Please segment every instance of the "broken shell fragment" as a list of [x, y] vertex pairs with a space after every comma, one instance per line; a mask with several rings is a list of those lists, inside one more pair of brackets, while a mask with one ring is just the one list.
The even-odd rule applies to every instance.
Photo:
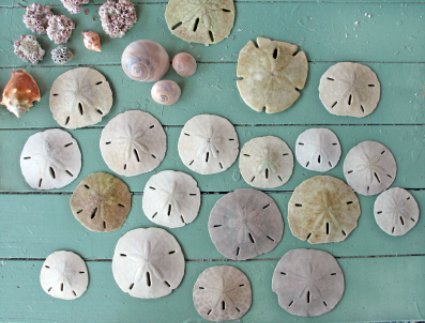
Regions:
[[209, 232], [211, 239], [218, 251], [227, 258], [234, 260], [246, 260], [269, 252], [275, 248], [282, 238], [284, 223], [280, 212], [273, 199], [266, 194], [260, 191], [252, 189], [239, 189], [227, 194], [218, 200], [211, 211], [208, 224]]
[[83, 259], [78, 255], [69, 251], [55, 251], [47, 257], [42, 266], [40, 273], [40, 283], [43, 290], [52, 297], [65, 300], [73, 300], [79, 298], [86, 292], [89, 282], [88, 269]]
[[307, 79], [308, 69], [308, 62], [305, 52], [301, 51], [297, 45], [284, 42], [270, 40], [266, 38], [258, 37], [256, 42], [250, 41], [240, 50], [237, 66], [237, 86], [240, 94], [243, 100], [249, 107], [258, 112], [275, 113], [283, 111], [289, 108], [300, 97], [301, 91], [304, 87]]
[[18, 118], [19, 118], [33, 106], [34, 102], [39, 102], [41, 98], [39, 88], [36, 82], [32, 76], [24, 70], [20, 69], [22, 70], [13, 71], [10, 79], [6, 85], [3, 91], [2, 100], [0, 104], [6, 106], [7, 110], [12, 113]]
[[183, 77], [190, 77], [190, 76], [194, 75], [197, 69], [197, 63], [194, 57], [190, 54], [185, 52], [181, 52], [176, 55], [172, 60], [172, 66], [174, 70], [175, 70], [177, 74]]
[[22, 35], [19, 40], [14, 42], [14, 51], [15, 55], [24, 61], [32, 64], [36, 64], [44, 58], [45, 52], [37, 40], [35, 36], [31, 35]]
[[76, 14], [80, 12], [84, 4], [88, 4], [89, 2], [89, 0], [61, 0], [62, 3], [65, 8], [72, 14]]
[[158, 120], [148, 113], [138, 110], [131, 110], [120, 114], [113, 118], [105, 127], [102, 132], [100, 140], [100, 148], [102, 156], [105, 162], [112, 171], [124, 176], [134, 176], [149, 172], [158, 167], [161, 162], [164, 158], [166, 151], [166, 134]]
[[381, 229], [388, 234], [394, 236], [400, 236], [405, 234], [411, 230], [418, 222], [420, 213], [418, 205], [415, 199], [407, 190], [400, 188], [390, 188], [389, 190], [385, 191], [378, 196], [374, 204], [374, 213], [376, 222]]
[[69, 62], [73, 57], [73, 53], [69, 48], [62, 45], [59, 45], [59, 46], [55, 48], [51, 51], [51, 55], [52, 61], [56, 64], [65, 64]]
[[128, 30], [130, 30], [137, 21], [136, 9], [133, 3], [129, 0], [108, 0], [100, 6], [99, 10], [99, 14], [101, 22], [102, 27], [106, 34], [113, 38], [122, 38]]
[[201, 200], [200, 191], [196, 181], [190, 175], [180, 172], [170, 170], [166, 170], [158, 173], [152, 176], [145, 185], [142, 204], [144, 213], [151, 221], [157, 224], [171, 228], [175, 228], [184, 226], [194, 221], [198, 214]]
[[220, 321], [237, 320], [243, 317], [248, 311], [252, 303], [252, 294], [251, 285], [247, 277], [242, 271], [235, 267], [231, 266], [216, 266], [205, 269], [198, 277], [193, 288], [193, 303], [198, 313], [205, 319], [211, 321]]
[[311, 249], [295, 249], [287, 252], [279, 261], [274, 271], [272, 281], [272, 290], [277, 294], [279, 304], [284, 310], [293, 315], [305, 317], [313, 317], [322, 315], [331, 311], [340, 301], [344, 293], [345, 286], [344, 275], [336, 259], [330, 254], [323, 251]]
[[292, 175], [293, 167], [293, 156], [292, 152], [286, 143], [280, 138], [272, 136], [254, 138], [247, 142], [243, 147], [240, 154], [239, 165], [241, 174], [246, 183], [252, 186], [260, 188], [274, 188], [282, 185], [286, 183]]
[[101, 52], [101, 42], [100, 37], [98, 33], [93, 31], [85, 31], [87, 32], [82, 32], [84, 46], [88, 49], [92, 51]]
[[48, 21], [47, 34], [50, 40], [57, 44], [62, 44], [67, 43], [72, 33], [75, 28], [75, 23], [69, 18], [63, 15], [52, 15]]
[[80, 183], [74, 191], [70, 201], [71, 210], [75, 217], [83, 226], [92, 231], [105, 232], [115, 231], [123, 225], [131, 208], [131, 194], [126, 184], [118, 178], [106, 173], [100, 172], [91, 174], [82, 181]]
[[348, 116], [362, 118], [372, 113], [377, 106], [380, 98], [380, 83], [376, 75], [370, 67], [358, 63], [346, 62], [340, 62], [330, 67], [321, 77], [319, 87], [319, 97], [326, 109], [332, 114], [340, 116]]
[[361, 213], [360, 206], [357, 196], [349, 186], [339, 179], [329, 176], [317, 176], [306, 180], [296, 187], [288, 203], [288, 221], [292, 234], [299, 239], [313, 244], [322, 243], [339, 242], [345, 240], [352, 231], [357, 227], [357, 223]]
[[20, 162], [21, 171], [27, 183], [34, 189], [48, 189], [61, 188], [69, 184], [76, 179], [81, 169], [81, 153], [77, 142], [68, 132], [58, 129], [49, 129], [30, 136], [26, 142], [21, 153]]
[[151, 90], [151, 95], [154, 101], [159, 104], [166, 105], [172, 105], [176, 103], [179, 99], [181, 94], [181, 90], [179, 86], [175, 81], [169, 80], [163, 80], [156, 82], [153, 86]]
[[179, 286], [184, 276], [185, 264], [183, 253], [179, 244], [173, 235], [162, 229], [158, 228], [140, 228], [128, 232], [121, 237], [116, 245], [112, 261], [112, 270], [115, 281], [121, 290], [133, 297], [148, 299], [158, 298], [166, 296]]
[[394, 157], [389, 149], [380, 143], [375, 141], [364, 141], [352, 148], [348, 153], [344, 161], [343, 169], [345, 177], [349, 185], [357, 192], [367, 196], [379, 194], [391, 186], [396, 176], [397, 167]]
[[104, 76], [96, 70], [91, 68], [79, 67], [68, 71], [62, 74], [54, 81], [50, 90], [49, 104], [53, 117], [59, 125], [66, 128], [73, 129], [80, 128], [95, 124], [101, 121], [104, 116], [108, 114], [112, 106], [113, 100], [112, 91], [108, 82]]
[[26, 11], [23, 17], [23, 21], [27, 28], [36, 33], [42, 34], [46, 34], [46, 30], [48, 25], [48, 20], [53, 14], [50, 6], [46, 6], [36, 3], [32, 3], [26, 7]]

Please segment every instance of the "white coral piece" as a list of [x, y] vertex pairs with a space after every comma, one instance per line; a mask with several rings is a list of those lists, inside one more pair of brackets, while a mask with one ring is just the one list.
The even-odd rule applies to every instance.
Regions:
[[23, 60], [32, 64], [36, 64], [43, 59], [45, 52], [37, 40], [35, 36], [31, 35], [22, 35], [19, 40], [14, 42], [14, 51], [15, 55]]
[[23, 17], [23, 21], [27, 28], [36, 33], [42, 34], [46, 34], [46, 29], [48, 25], [48, 21], [52, 14], [50, 6], [44, 6], [40, 4], [36, 3], [32, 3], [32, 4], [26, 7], [26, 11]]
[[99, 9], [99, 13], [102, 26], [103, 30], [112, 38], [122, 38], [129, 29], [135, 24], [137, 20], [136, 9], [134, 5], [131, 1], [127, 0], [117, 0], [119, 1], [107, 0]]
[[65, 8], [72, 14], [76, 14], [80, 12], [82, 7], [82, 5], [90, 3], [89, 2], [89, 0], [61, 0], [62, 3]]
[[54, 15], [49, 18], [47, 30], [47, 34], [50, 40], [51, 40], [56, 44], [62, 44], [67, 42], [71, 35], [73, 30], [75, 29], [75, 23], [69, 18], [63, 15]]

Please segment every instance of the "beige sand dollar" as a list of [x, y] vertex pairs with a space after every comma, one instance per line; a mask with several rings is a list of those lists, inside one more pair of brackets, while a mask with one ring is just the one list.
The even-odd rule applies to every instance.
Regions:
[[358, 219], [361, 213], [360, 206], [357, 196], [349, 186], [339, 179], [329, 176], [317, 176], [306, 180], [296, 187], [290, 199], [288, 206], [288, 221], [292, 234], [299, 239], [314, 244], [320, 243], [339, 242], [345, 240], [348, 236], [357, 226]]
[[235, 8], [233, 0], [169, 0], [166, 7], [165, 16], [168, 27], [171, 33], [183, 40], [187, 42], [201, 43], [206, 45], [219, 43], [229, 35], [233, 27], [235, 16]]
[[283, 111], [289, 108], [299, 98], [301, 91], [304, 87], [306, 82], [308, 71], [308, 63], [306, 55], [297, 45], [284, 42], [270, 40], [266, 38], [258, 37], [256, 41], [250, 41], [240, 50], [237, 66], [237, 85], [240, 94], [244, 102], [254, 110], [259, 112], [274, 113]]

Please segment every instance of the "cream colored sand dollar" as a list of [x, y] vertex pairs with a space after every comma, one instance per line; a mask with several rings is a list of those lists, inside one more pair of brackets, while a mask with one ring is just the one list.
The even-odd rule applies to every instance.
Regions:
[[99, 172], [90, 175], [80, 182], [73, 194], [70, 201], [71, 210], [76, 219], [85, 227], [91, 231], [108, 232], [119, 229], [124, 223], [131, 208], [131, 194], [126, 184], [118, 178], [107, 173]]
[[219, 43], [229, 35], [233, 27], [235, 16], [235, 8], [233, 0], [169, 0], [166, 7], [165, 16], [168, 27], [171, 33], [183, 40], [190, 43], [199, 43], [207, 45]]
[[390, 235], [397, 236], [403, 235], [410, 231], [418, 222], [420, 213], [418, 205], [415, 199], [407, 190], [400, 188], [391, 188], [379, 195], [376, 200], [374, 206], [374, 211], [375, 219], [379, 227], [385, 232]]
[[218, 321], [237, 320], [243, 317], [248, 311], [252, 303], [252, 294], [251, 285], [246, 275], [241, 271], [235, 267], [231, 266], [216, 266], [205, 269], [199, 276], [195, 283], [193, 290], [193, 303], [198, 313], [205, 319], [211, 321]]
[[260, 188], [274, 188], [282, 185], [286, 183], [292, 175], [293, 167], [293, 157], [292, 152], [286, 143], [280, 138], [272, 136], [254, 138], [247, 142], [243, 147], [240, 154], [239, 165], [241, 174], [243, 178], [249, 185]]
[[77, 142], [68, 132], [58, 129], [49, 129], [30, 136], [24, 146], [20, 158], [20, 165], [21, 171], [27, 183], [34, 189], [51, 189], [64, 187], [74, 181], [80, 173], [81, 167], [81, 153]]
[[282, 238], [284, 225], [280, 211], [274, 201], [266, 194], [257, 190], [251, 189], [239, 189], [227, 194], [218, 200], [211, 211], [208, 226], [211, 239], [218, 251], [227, 258], [235, 260], [243, 260], [250, 259], [273, 250]]
[[171, 170], [167, 170], [158, 173], [152, 176], [145, 185], [142, 204], [143, 210], [148, 219], [157, 224], [168, 227], [173, 228], [181, 227], [194, 221], [198, 214], [201, 200], [201, 195], [196, 181], [189, 175], [185, 173]]
[[55, 298], [66, 300], [73, 300], [78, 298], [84, 294], [87, 289], [89, 280], [88, 271], [84, 260], [78, 255], [69, 251], [55, 251], [47, 257], [42, 266], [40, 274], [40, 283], [43, 290], [49, 295]]
[[283, 111], [289, 108], [299, 98], [301, 90], [305, 87], [308, 71], [308, 61], [305, 53], [299, 49], [297, 45], [258, 37], [256, 42], [250, 41], [240, 50], [237, 66], [237, 85], [240, 94], [244, 102], [254, 110], [259, 112], [274, 113]]
[[396, 176], [397, 167], [394, 157], [389, 149], [380, 143], [375, 141], [364, 141], [350, 149], [344, 161], [343, 169], [345, 177], [348, 183], [356, 192], [366, 196], [379, 194], [391, 186]]
[[331, 130], [324, 128], [310, 128], [301, 133], [298, 137], [296, 143], [296, 148], [295, 152], [298, 163], [305, 168], [314, 171], [325, 172], [331, 170], [338, 164], [341, 154], [341, 148], [340, 143], [336, 135]]
[[361, 118], [371, 114], [377, 106], [380, 98], [380, 83], [375, 73], [370, 67], [358, 63], [346, 62], [340, 62], [330, 67], [321, 77], [319, 87], [319, 97], [323, 104], [330, 113], [340, 116], [349, 116]]
[[162, 297], [169, 294], [178, 287], [184, 276], [185, 262], [183, 254], [179, 244], [175, 238], [165, 230], [157, 228], [140, 228], [128, 232], [121, 237], [116, 246], [112, 261], [112, 269], [114, 278], [120, 289], [126, 293], [133, 297], [149, 299]]
[[202, 114], [194, 117], [186, 122], [181, 132], [178, 143], [178, 149], [181, 160], [191, 170], [204, 175], [218, 173], [222, 172], [229, 168], [235, 161], [239, 152], [239, 140], [234, 126], [226, 119], [216, 115]]
[[110, 169], [119, 174], [125, 176], [134, 176], [149, 172], [158, 167], [165, 155], [166, 151], [166, 135], [161, 125], [158, 120], [148, 113], [138, 110], [131, 110], [120, 114], [113, 118], [105, 127], [102, 132], [100, 140], [100, 148], [103, 159]]
[[342, 181], [334, 177], [328, 176], [317, 176], [306, 180], [296, 187], [290, 199], [288, 206], [288, 221], [292, 234], [299, 239], [314, 244], [320, 243], [339, 242], [345, 240], [348, 236], [357, 226], [358, 219], [361, 213], [359, 201], [352, 189]]
[[305, 317], [313, 317], [322, 315], [329, 312], [334, 309], [341, 299], [344, 293], [345, 286], [344, 275], [336, 259], [330, 254], [323, 251], [311, 249], [294, 249], [286, 253], [279, 261], [274, 271], [272, 281], [272, 289], [277, 294], [279, 305], [289, 313], [293, 315]]
[[112, 106], [113, 100], [113, 95], [109, 83], [103, 75], [95, 69], [83, 67], [79, 67], [66, 72], [62, 74], [54, 81], [50, 91], [49, 105], [54, 118], [60, 126], [71, 129], [80, 128], [96, 124], [101, 121], [104, 116], [108, 114]]

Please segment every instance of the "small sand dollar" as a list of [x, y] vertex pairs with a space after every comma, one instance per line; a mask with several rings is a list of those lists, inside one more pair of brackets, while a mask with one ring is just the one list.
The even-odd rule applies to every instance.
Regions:
[[40, 276], [40, 283], [43, 290], [49, 295], [55, 298], [66, 300], [73, 300], [78, 298], [84, 294], [87, 289], [89, 280], [88, 271], [84, 260], [78, 255], [69, 251], [55, 251], [46, 258], [41, 269]]
[[285, 42], [275, 41], [265, 38], [258, 37], [256, 42], [250, 41], [240, 50], [237, 66], [237, 85], [240, 94], [244, 102], [254, 110], [259, 112], [264, 111], [267, 113], [275, 113], [283, 111], [289, 108], [299, 98], [301, 91], [304, 87], [307, 79], [308, 69], [308, 63], [306, 55], [303, 51], [299, 50], [298, 46]]
[[280, 138], [272, 136], [266, 136], [252, 139], [246, 143], [241, 150], [239, 162], [240, 171], [245, 182], [252, 186], [260, 188], [274, 188], [282, 185], [286, 183], [292, 175], [293, 167], [293, 157], [292, 152], [286, 143]]
[[128, 232], [121, 237], [116, 246], [112, 261], [112, 269], [114, 278], [120, 289], [132, 297], [149, 299], [162, 297], [169, 294], [180, 285], [184, 275], [185, 262], [183, 254], [179, 244], [175, 238], [169, 233], [162, 229], [156, 228], [140, 228]]
[[330, 67], [321, 77], [319, 87], [319, 97], [326, 109], [332, 114], [340, 116], [349, 116], [361, 118], [371, 114], [377, 106], [380, 98], [380, 83], [374, 71], [369, 67], [363, 64], [348, 62], [340, 62]]
[[411, 230], [418, 222], [420, 213], [418, 205], [415, 199], [407, 190], [400, 188], [391, 188], [379, 195], [375, 201], [374, 208], [375, 219], [379, 227], [388, 234], [394, 236], [400, 236], [405, 234]]
[[180, 172], [170, 170], [166, 170], [158, 173], [152, 176], [145, 185], [142, 204], [144, 212], [148, 219], [157, 224], [168, 227], [173, 228], [181, 227], [194, 221], [198, 214], [201, 200], [201, 195], [196, 181], [190, 175]]
[[149, 172], [158, 167], [165, 155], [166, 151], [166, 135], [159, 121], [148, 113], [138, 110], [131, 110], [120, 114], [113, 118], [105, 127], [102, 132], [100, 140], [100, 148], [103, 159], [110, 169], [118, 174], [125, 176], [134, 176]]
[[82, 67], [73, 69], [62, 74], [54, 81], [50, 90], [49, 104], [53, 117], [60, 126], [71, 129], [80, 128], [96, 124], [101, 121], [104, 116], [108, 114], [112, 106], [113, 100], [112, 91], [108, 82], [104, 76], [99, 72], [91, 68]]
[[101, 172], [94, 173], [85, 178], [76, 188], [70, 200], [71, 210], [75, 217], [83, 226], [92, 231], [108, 232], [119, 229], [124, 223], [131, 208], [131, 194], [126, 184], [118, 178], [106, 173]]
[[178, 143], [178, 149], [181, 160], [191, 170], [204, 175], [218, 173], [222, 172], [229, 168], [235, 161], [239, 152], [239, 140], [234, 126], [226, 119], [216, 115], [202, 114], [194, 117], [186, 122], [181, 132]]
[[170, 32], [179, 38], [190, 43], [199, 43], [207, 45], [219, 43], [229, 35], [233, 27], [235, 16], [234, 0], [169, 0], [165, 12], [165, 18]]
[[292, 234], [299, 239], [314, 244], [320, 243], [339, 242], [345, 240], [348, 236], [357, 226], [358, 219], [361, 213], [359, 201], [352, 189], [342, 181], [334, 177], [328, 176], [317, 176], [306, 180], [296, 187], [290, 199], [288, 206], [288, 221]]
[[375, 141], [364, 141], [350, 149], [344, 161], [343, 169], [345, 177], [348, 183], [356, 192], [366, 196], [379, 194], [391, 186], [396, 176], [397, 167], [394, 157], [389, 149], [380, 143]]
[[235, 260], [246, 260], [263, 254], [269, 252], [275, 248], [282, 238], [284, 225], [280, 211], [274, 201], [266, 194], [257, 190], [251, 189], [239, 189], [227, 194], [218, 200], [211, 211], [208, 226], [211, 239], [218, 251], [227, 258]]
[[300, 165], [305, 168], [314, 171], [325, 172], [331, 170], [338, 164], [341, 154], [341, 148], [340, 143], [336, 135], [331, 130], [324, 128], [312, 128], [306, 130], [299, 135], [296, 142], [296, 149], [295, 151], [297, 160]]
[[343, 295], [345, 287], [344, 275], [336, 259], [330, 254], [323, 251], [311, 249], [295, 249], [286, 253], [279, 261], [274, 271], [272, 281], [272, 289], [277, 294], [279, 305], [289, 313], [293, 315], [305, 317], [313, 317], [322, 315], [329, 312], [334, 309], [341, 299]]
[[252, 294], [251, 285], [246, 275], [241, 271], [235, 267], [229, 266], [216, 266], [205, 269], [199, 276], [195, 283], [193, 290], [193, 303], [198, 313], [205, 319], [211, 321], [218, 321], [237, 320], [243, 317], [248, 311], [252, 303]]
[[65, 187], [77, 178], [81, 169], [81, 153], [77, 142], [68, 132], [58, 129], [49, 129], [30, 136], [24, 146], [20, 158], [20, 163], [21, 171], [27, 183], [34, 189], [52, 189]]

